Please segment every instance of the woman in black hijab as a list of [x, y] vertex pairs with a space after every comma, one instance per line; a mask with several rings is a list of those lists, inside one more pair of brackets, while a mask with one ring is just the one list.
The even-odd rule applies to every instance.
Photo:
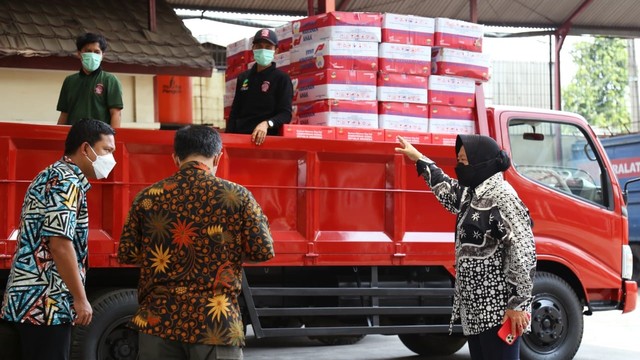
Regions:
[[536, 264], [535, 245], [528, 211], [513, 188], [503, 179], [503, 174], [510, 166], [510, 159], [492, 138], [480, 135], [457, 135], [456, 142], [457, 165], [455, 169], [457, 180], [448, 176], [431, 160], [423, 155], [402, 137], [397, 137], [400, 145], [396, 150], [415, 162], [418, 174], [423, 177], [441, 204], [448, 210], [457, 215], [455, 235], [456, 273], [455, 291], [451, 324], [460, 317], [464, 333], [468, 338], [470, 353], [473, 360], [519, 360], [520, 337], [509, 345], [500, 339], [497, 332], [503, 323], [510, 319], [512, 334], [520, 335], [530, 330], [530, 318], [533, 282]]

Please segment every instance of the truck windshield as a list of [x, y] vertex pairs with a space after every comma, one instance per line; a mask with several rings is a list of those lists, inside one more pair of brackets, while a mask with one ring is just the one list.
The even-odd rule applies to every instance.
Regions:
[[512, 120], [509, 124], [509, 134], [512, 151], [512, 158], [515, 169], [524, 176], [559, 191], [579, 197], [591, 202], [606, 206], [602, 190], [602, 177], [604, 173], [601, 162], [588, 137], [580, 128], [574, 125], [530, 120]]

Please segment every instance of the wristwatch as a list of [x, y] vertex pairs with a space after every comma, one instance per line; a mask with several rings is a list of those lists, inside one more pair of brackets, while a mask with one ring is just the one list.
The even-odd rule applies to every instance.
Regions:
[[267, 123], [268, 124], [268, 128], [273, 128], [274, 126], [274, 122], [272, 120], [268, 120]]

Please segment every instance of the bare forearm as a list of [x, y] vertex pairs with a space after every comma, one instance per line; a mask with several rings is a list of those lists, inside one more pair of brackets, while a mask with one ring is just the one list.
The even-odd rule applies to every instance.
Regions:
[[67, 286], [75, 301], [86, 301], [86, 295], [78, 267], [77, 259], [75, 250], [71, 241], [68, 239], [60, 237], [50, 237], [50, 250], [54, 261], [61, 277]]
[[67, 124], [67, 122], [68, 114], [64, 112], [61, 112], [58, 119], [57, 124], [59, 125], [63, 125]]
[[121, 109], [120, 109], [112, 108], [114, 109], [110, 109], [110, 116], [111, 114], [110, 124], [113, 128], [117, 128], [121, 127]]

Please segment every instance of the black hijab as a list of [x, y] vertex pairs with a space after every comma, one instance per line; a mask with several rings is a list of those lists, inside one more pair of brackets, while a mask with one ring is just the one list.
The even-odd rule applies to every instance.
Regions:
[[463, 165], [459, 162], [455, 169], [460, 184], [469, 187], [474, 188], [498, 172], [503, 172], [510, 167], [510, 160], [505, 151], [501, 150], [498, 144], [491, 137], [480, 135], [458, 135], [456, 139], [456, 157], [459, 152], [460, 148], [464, 146], [469, 165]]

